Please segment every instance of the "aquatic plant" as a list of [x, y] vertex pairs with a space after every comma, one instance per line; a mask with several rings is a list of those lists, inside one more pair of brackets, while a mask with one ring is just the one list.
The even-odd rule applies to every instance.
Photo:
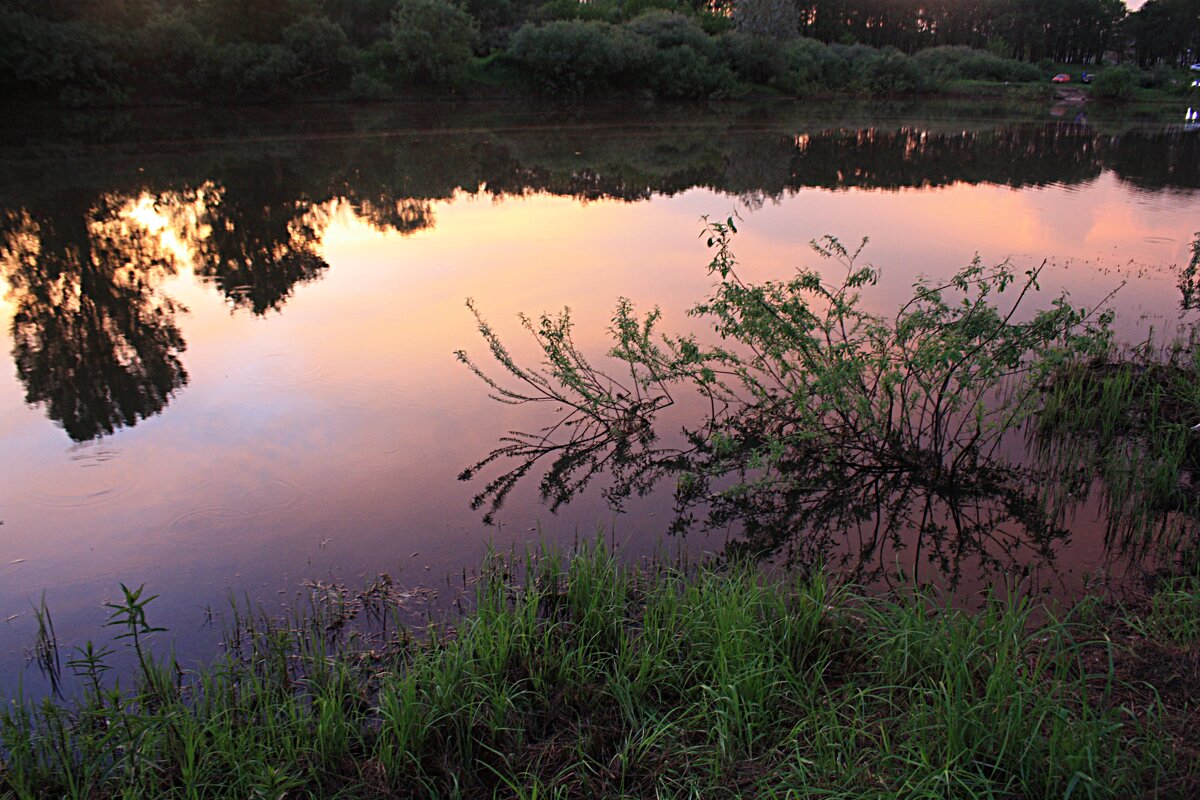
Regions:
[[1102, 497], [1109, 545], [1136, 554], [1197, 560], [1196, 546], [1200, 539], [1200, 411], [1200, 331], [1188, 314], [1195, 309], [1195, 275], [1200, 263], [1200, 233], [1191, 245], [1191, 262], [1180, 272], [1182, 326], [1173, 338], [1165, 341], [1152, 331], [1136, 346], [1113, 347], [1096, 358], [1062, 368], [1052, 375], [1043, 392], [1043, 408], [1031, 432], [1038, 457], [1047, 468], [1059, 474], [1076, 476], [1072, 483], [1078, 500], [1095, 491]]
[[[920, 281], [892, 316], [866, 311], [862, 296], [878, 282], [879, 269], [861, 264], [861, 246], [852, 250], [833, 237], [812, 244], [827, 270], [800, 269], [788, 280], [753, 283], [741, 279], [731, 244], [736, 224], [731, 218], [705, 227], [717, 287], [689, 313], [715, 331], [716, 341], [658, 333], [659, 310], [640, 315], [623, 299], [612, 317], [610, 363], [595, 367], [574, 343], [569, 312], [521, 320], [540, 348], [545, 365], [537, 369], [519, 364], [472, 303], [480, 331], [504, 377], [494, 377], [463, 351], [457, 355], [504, 403], [549, 405], [566, 411], [541, 431], [508, 434], [492, 452], [459, 476], [470, 480], [499, 460], [502, 471], [486, 483], [473, 501], [493, 515], [520, 480], [545, 462], [540, 492], [555, 508], [604, 473], [607, 496], [615, 503], [650, 490], [665, 478], [673, 482], [680, 529], [701, 517], [712, 527], [741, 526], [740, 548], [762, 555], [786, 549], [794, 561], [826, 563], [835, 545], [857, 532], [856, 555], [860, 567], [915, 532], [914, 546], [953, 578], [964, 556], [991, 562], [1018, 547], [1043, 552], [1064, 533], [1056, 523], [1058, 512], [1038, 494], [1039, 479], [1025, 466], [1002, 456], [1000, 443], [1041, 408], [1041, 385], [1058, 370], [1108, 351], [1112, 311], [1078, 308], [1061, 295], [1031, 315], [1025, 307], [1038, 288], [1039, 267], [1021, 274], [1008, 262], [988, 267], [978, 258], [945, 282]], [[684, 426], [681, 445], [663, 443], [657, 419], [681, 391], [702, 396], [709, 413]]]

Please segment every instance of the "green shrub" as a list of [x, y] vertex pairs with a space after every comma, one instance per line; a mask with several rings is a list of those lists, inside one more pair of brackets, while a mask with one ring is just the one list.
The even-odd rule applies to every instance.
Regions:
[[720, 50], [715, 40], [707, 34], [692, 18], [674, 12], [658, 10], [645, 13], [626, 24], [627, 29], [643, 37], [659, 49], [667, 49], [682, 45], [688, 47], [706, 59], [715, 60]]
[[724, 34], [720, 38], [721, 47], [733, 71], [740, 80], [748, 83], [785, 88], [788, 84], [787, 78], [788, 64], [782, 43], [773, 39], [751, 35], [738, 29]]
[[389, 26], [390, 59], [394, 77], [402, 81], [413, 80], [437, 84], [450, 84], [460, 79], [473, 54], [473, 48], [479, 34], [476, 22], [467, 12], [447, 0], [399, 0], [393, 11]]
[[831, 48], [816, 40], [807, 38], [802, 38], [786, 43], [783, 50], [788, 78], [793, 92], [801, 92], [811, 88], [832, 89], [844, 88], [850, 83], [851, 77], [847, 62]]
[[1093, 84], [1093, 94], [1100, 98], [1108, 100], [1126, 100], [1132, 97], [1139, 81], [1139, 75], [1136, 69], [1125, 66], [1120, 66], [1105, 70], [1097, 75]]
[[538, 26], [525, 25], [514, 36], [508, 53], [526, 72], [535, 84], [546, 91], [577, 97], [602, 88], [618, 86], [637, 86], [643, 79], [642, 73], [652, 58], [653, 49], [645, 39], [629, 30], [604, 23], [560, 20]]
[[703, 12], [695, 16], [697, 23], [705, 32], [711, 36], [716, 36], [733, 29], [733, 23], [732, 18], [724, 14], [708, 12]]
[[683, 44], [655, 52], [651, 68], [651, 87], [659, 97], [677, 99], [701, 99], [733, 94], [737, 88], [736, 78], [725, 65], [714, 64], [690, 46]]
[[155, 15], [134, 33], [133, 63], [135, 68], [135, 82], [153, 91], [178, 92], [195, 87], [201, 65], [212, 58], [208, 50], [213, 46], [210, 40], [205, 38], [195, 26], [190, 18], [180, 10], [169, 13]]
[[958, 79], [1018, 82], [1030, 82], [1039, 80], [1042, 74], [1038, 67], [1027, 63], [1000, 57], [991, 52], [960, 46], [947, 46], [927, 49], [913, 56], [920, 65], [936, 78], [949, 80]]
[[253, 101], [261, 101], [285, 96], [295, 89], [294, 79], [300, 74], [300, 64], [294, 53], [282, 45], [266, 45], [240, 41], [213, 48], [208, 52], [209, 61], [202, 69], [203, 83], [215, 95]]
[[927, 92], [931, 90], [935, 83], [931, 75], [920, 63], [896, 49], [888, 47], [872, 56], [858, 59], [855, 64], [855, 84], [873, 94], [897, 94]]
[[109, 29], [80, 22], [55, 23], [23, 13], [0, 10], [0, 84], [5, 84], [9, 92], [22, 91], [78, 102], [119, 99], [128, 78], [129, 64], [120, 56], [132, 50], [129, 38]]
[[389, 99], [393, 94], [392, 90], [388, 83], [380, 77], [364, 72], [355, 72], [352, 77], [349, 86], [351, 97], [356, 100], [367, 101], [379, 101]]
[[301, 71], [322, 82], [327, 82], [339, 76], [351, 63], [353, 54], [345, 33], [340, 27], [325, 17], [308, 16], [283, 30], [283, 43], [296, 57]]
[[1162, 89], [1171, 86], [1175, 79], [1176, 70], [1166, 64], [1158, 64], [1151, 70], [1142, 71], [1139, 77], [1139, 85], [1143, 88]]

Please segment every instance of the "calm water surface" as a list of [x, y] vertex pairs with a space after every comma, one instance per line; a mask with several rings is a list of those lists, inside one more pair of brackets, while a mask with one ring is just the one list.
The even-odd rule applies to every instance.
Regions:
[[[523, 355], [517, 313], [572, 307], [582, 348], [603, 353], [609, 316], [619, 296], [663, 309], [667, 329], [694, 325], [682, 312], [711, 289], [700, 217], [739, 214], [743, 221], [735, 246], [748, 278], [778, 277], [814, 260], [804, 243], [823, 234], [871, 239], [864, 257], [885, 271], [872, 302], [885, 311], [919, 275], [947, 275], [976, 256], [1029, 268], [1048, 260], [1043, 286], [1068, 289], [1077, 303], [1094, 303], [1119, 285], [1117, 329], [1129, 340], [1179, 324], [1177, 274], [1200, 223], [1200, 136], [1179, 126], [974, 108], [829, 109], [791, 106], [695, 111], [558, 112], [426, 105], [376, 108], [168, 112], [9, 120], [0, 135], [0, 470], [0, 674], [9, 686], [33, 635], [32, 605], [44, 591], [65, 642], [96, 634], [119, 581], [161, 592], [156, 621], [175, 630], [184, 651], [203, 640], [204, 607], [219, 606], [230, 591], [270, 603], [290, 599], [306, 578], [356, 582], [384, 571], [409, 585], [438, 588], [477, 563], [486, 547], [545, 537], [565, 542], [603, 527], [635, 555], [679, 548], [718, 550], [725, 534], [698, 533], [684, 544], [663, 538], [672, 499], [652, 494], [617, 515], [595, 493], [551, 513], [523, 484], [487, 528], [468, 503], [479, 487], [455, 479], [507, 430], [541, 424], [531, 410], [498, 405], [452, 355], [457, 349], [484, 351], [464, 299], [470, 297]], [[1069, 596], [1089, 571], [1117, 569], [1103, 549], [1099, 506], [1084, 504], [1045, 584]]]

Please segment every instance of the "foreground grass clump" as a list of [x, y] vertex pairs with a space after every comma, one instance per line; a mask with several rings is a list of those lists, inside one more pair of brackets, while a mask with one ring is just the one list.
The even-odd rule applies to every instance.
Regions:
[[[326, 607], [289, 624], [241, 620], [226, 657], [198, 674], [179, 676], [173, 664], [144, 656], [144, 635], [122, 640], [136, 647], [143, 674], [135, 691], [107, 689], [95, 656], [71, 661], [84, 686], [76, 703], [8, 704], [3, 716], [2, 797], [309, 798], [442, 797], [984, 797], [1005, 798], [1186, 796], [1188, 776], [1154, 712], [1160, 703], [1152, 691], [1128, 692], [1113, 673], [1114, 645], [1096, 644], [1073, 619], [1034, 624], [1034, 607], [1023, 601], [991, 602], [974, 614], [939, 607], [918, 592], [863, 598], [818, 576], [771, 583], [753, 568], [684, 572], [626, 569], [601, 547], [562, 563], [554, 557], [491, 561], [477, 585], [476, 609], [418, 639], [401, 628], [373, 644], [344, 633], [344, 614]], [[1143, 635], [1170, 618], [1160, 609], [1140, 620]], [[117, 614], [130, 633], [147, 618]]]

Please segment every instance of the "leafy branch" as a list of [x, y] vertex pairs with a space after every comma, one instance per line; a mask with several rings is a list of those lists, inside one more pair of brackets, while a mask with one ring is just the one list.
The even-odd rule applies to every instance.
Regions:
[[[510, 432], [493, 451], [459, 476], [469, 480], [497, 461], [505, 468], [476, 494], [475, 507], [488, 506], [489, 521], [515, 486], [545, 459], [539, 491], [556, 509], [603, 472], [609, 477], [605, 493], [615, 503], [674, 478], [678, 529], [687, 528], [700, 513], [708, 525], [740, 524], [744, 546], [768, 553], [788, 545], [799, 558], [827, 533], [859, 529], [863, 552], [877, 554], [886, 540], [898, 545], [904, 531], [919, 531], [916, 547], [932, 546], [929, 557], [950, 564], [969, 552], [979, 558], [1014, 545], [999, 530], [1015, 522], [1042, 551], [1062, 532], [1054, 523], [1056, 512], [1028, 490], [1028, 468], [998, 458], [1000, 442], [1039, 409], [1042, 383], [1057, 369], [1108, 351], [1112, 310], [1077, 308], [1062, 294], [1036, 313], [1025, 309], [1039, 289], [1040, 266], [1020, 274], [1009, 262], [986, 266], [978, 257], [945, 282], [918, 281], [893, 316], [869, 312], [862, 296], [877, 286], [881, 271], [860, 261], [867, 240], [851, 249], [832, 236], [810, 243], [824, 269], [799, 269], [787, 280], [753, 283], [742, 279], [732, 245], [737, 223], [731, 219], [704, 222], [715, 289], [688, 313], [713, 331], [716, 343], [704, 344], [697, 336], [658, 333], [659, 309], [639, 316], [629, 299], [621, 299], [610, 325], [612, 368], [592, 364], [572, 341], [570, 312], [522, 321], [544, 358], [538, 369], [520, 365], [470, 301], [482, 335], [505, 378], [496, 380], [461, 350], [457, 356], [490, 387], [494, 399], [512, 404], [549, 403], [561, 416], [535, 433]], [[682, 444], [666, 445], [659, 439], [659, 414], [684, 393], [707, 401], [705, 417], [683, 428]]]

